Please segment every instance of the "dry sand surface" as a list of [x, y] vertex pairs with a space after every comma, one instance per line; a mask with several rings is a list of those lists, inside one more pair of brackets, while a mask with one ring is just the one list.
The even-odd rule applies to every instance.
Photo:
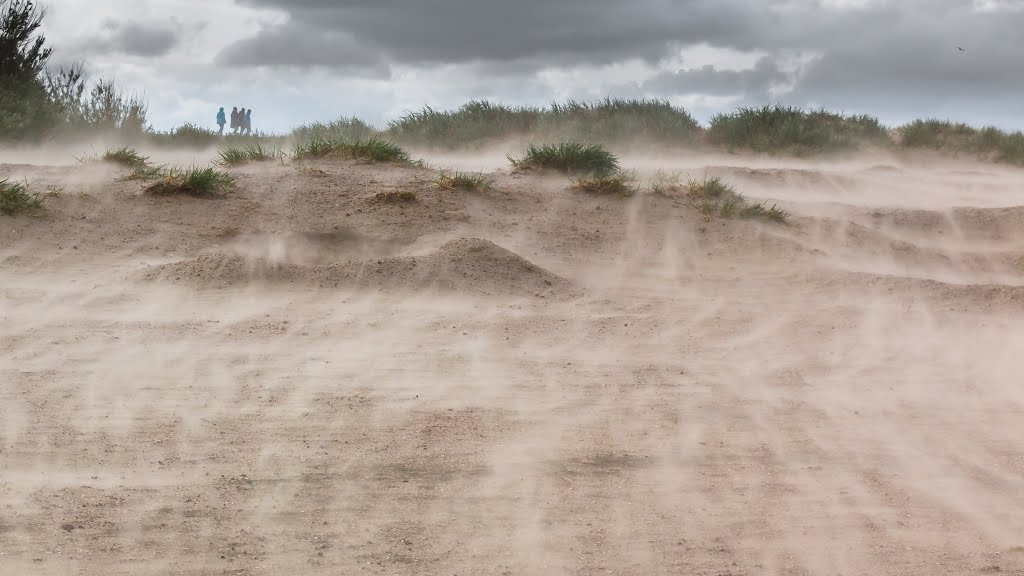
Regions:
[[[680, 198], [643, 194], [630, 198], [572, 193], [561, 176], [496, 173], [491, 192], [437, 191], [432, 170], [320, 160], [307, 171], [289, 163], [234, 168], [240, 187], [218, 199], [146, 196], [140, 183], [116, 182], [113, 168], [37, 161], [22, 153], [21, 164], [0, 165], [0, 174], [61, 188], [45, 218], [0, 218], [0, 575], [409, 574], [861, 575], [1024, 574], [1024, 171], [952, 160], [872, 158], [820, 164], [724, 157], [624, 157], [625, 166], [724, 176], [749, 197], [778, 203], [793, 213], [793, 227], [701, 217]], [[497, 167], [503, 157], [432, 157], [440, 166]], [[414, 191], [415, 202], [387, 202], [388, 191]]]

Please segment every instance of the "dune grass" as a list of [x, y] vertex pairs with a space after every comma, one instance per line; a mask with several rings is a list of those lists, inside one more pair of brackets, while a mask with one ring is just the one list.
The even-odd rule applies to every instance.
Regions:
[[701, 180], [690, 179], [686, 187], [688, 195], [692, 198], [703, 200], [720, 200], [738, 196], [733, 186], [728, 184], [718, 177], [708, 178], [706, 177]]
[[149, 158], [140, 155], [133, 147], [127, 146], [123, 146], [118, 148], [107, 149], [102, 159], [104, 161], [118, 164], [132, 168], [148, 165]]
[[756, 219], [781, 224], [788, 224], [790, 214], [774, 205], [769, 207], [764, 203], [750, 203], [729, 184], [717, 177], [709, 178], [705, 177], [700, 180], [690, 179], [686, 186], [686, 195], [693, 207], [697, 209], [706, 222], [716, 215], [725, 218]]
[[351, 141], [340, 138], [329, 140], [321, 138], [315, 138], [311, 140], [297, 145], [294, 152], [294, 159], [319, 158], [329, 156], [336, 156], [344, 158], [364, 160], [372, 162], [385, 162], [412, 163], [411, 157], [405, 149], [387, 140], [373, 137], [364, 139], [358, 139]]
[[162, 165], [158, 166], [146, 165], [136, 166], [129, 172], [118, 178], [123, 181], [130, 181], [134, 180], [147, 181], [155, 180], [163, 177], [166, 171], [166, 166]]
[[612, 194], [624, 196], [631, 196], [639, 192], [639, 187], [636, 182], [637, 180], [636, 173], [632, 171], [618, 171], [611, 174], [600, 176], [593, 176], [574, 179], [570, 186], [572, 190], [596, 194]]
[[514, 137], [528, 137], [539, 140], [580, 140], [603, 143], [638, 140], [692, 144], [698, 140], [702, 131], [698, 123], [686, 110], [675, 107], [663, 100], [609, 98], [593, 102], [571, 100], [546, 107], [512, 106], [484, 101], [471, 101], [455, 110], [443, 111], [429, 107], [408, 113], [388, 124], [386, 134], [397, 141], [439, 147], [454, 148]]
[[530, 145], [522, 158], [507, 157], [513, 167], [519, 170], [542, 170], [549, 169], [571, 174], [600, 177], [613, 174], [620, 169], [618, 158], [613, 154], [599, 145], [593, 144], [588, 145], [572, 141], [556, 144]]
[[890, 145], [891, 141], [887, 129], [875, 118], [867, 115], [848, 116], [823, 110], [809, 111], [777, 105], [758, 108], [740, 108], [733, 112], [714, 116], [710, 122], [706, 134], [707, 143], [732, 150], [745, 149], [760, 153], [783, 154], [802, 156], [853, 150], [865, 144], [884, 146]]
[[29, 216], [37, 216], [42, 214], [45, 210], [43, 203], [43, 195], [31, 192], [27, 183], [12, 182], [8, 179], [2, 179], [0, 183], [0, 213], [9, 216], [15, 216], [23, 214]]
[[276, 148], [265, 147], [261, 144], [251, 144], [246, 146], [232, 147], [221, 149], [218, 153], [217, 163], [223, 166], [234, 166], [254, 162], [269, 161], [278, 159], [282, 156], [282, 152]]
[[904, 148], [920, 148], [937, 150], [945, 152], [972, 154], [986, 160], [1024, 166], [1024, 132], [1006, 132], [993, 127], [978, 129], [962, 123], [955, 123], [948, 121], [930, 119], [914, 121], [898, 128], [900, 146]]
[[379, 131], [358, 118], [343, 117], [337, 120], [326, 122], [316, 122], [297, 127], [291, 133], [291, 137], [297, 142], [306, 142], [316, 139], [328, 141], [339, 140], [349, 141], [374, 137], [379, 135]]
[[192, 167], [188, 168], [174, 168], [166, 170], [161, 174], [160, 179], [146, 189], [147, 193], [159, 195], [186, 195], [200, 197], [210, 197], [215, 196], [222, 190], [235, 185], [236, 181], [232, 175], [211, 167], [202, 168]]
[[667, 197], [671, 197], [685, 191], [687, 187], [680, 182], [681, 174], [678, 172], [669, 173], [659, 169], [649, 181], [649, 191], [653, 194]]
[[482, 173], [473, 174], [457, 171], [451, 172], [442, 169], [435, 180], [435, 184], [438, 189], [447, 190], [485, 191], [491, 188], [493, 181]]

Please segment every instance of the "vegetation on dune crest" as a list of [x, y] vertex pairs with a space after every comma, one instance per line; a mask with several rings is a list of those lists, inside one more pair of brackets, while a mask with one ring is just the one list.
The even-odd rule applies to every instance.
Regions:
[[43, 198], [40, 194], [30, 192], [27, 183], [12, 182], [8, 179], [0, 180], [0, 213], [9, 216], [15, 216], [21, 214], [36, 216], [44, 212]]
[[[428, 107], [406, 113], [380, 129], [354, 117], [300, 126], [287, 135], [222, 135], [204, 126], [185, 124], [165, 133], [147, 126], [148, 107], [144, 97], [124, 91], [107, 78], [89, 79], [84, 65], [50, 67], [53, 50], [44, 34], [45, 11], [33, 0], [0, 0], [0, 141], [18, 142], [59, 138], [65, 143], [75, 138], [115, 137], [123, 144], [233, 149], [220, 158], [226, 165], [266, 158], [267, 154], [250, 152], [254, 149], [268, 151], [294, 144], [299, 159], [331, 155], [380, 162], [409, 162], [409, 155], [401, 146], [462, 148], [515, 139], [544, 142], [589, 142], [592, 146], [639, 142], [673, 146], [709, 146], [771, 154], [804, 156], [849, 151], [866, 146], [935, 149], [947, 153], [975, 155], [981, 159], [1024, 166], [1024, 134], [936, 120], [916, 120], [892, 132], [873, 117], [781, 106], [746, 107], [712, 117], [705, 130], [688, 111], [663, 100], [610, 98], [594, 101], [571, 100], [546, 106], [511, 106], [477, 99], [451, 111]], [[553, 146], [529, 150], [526, 158], [515, 161], [521, 167], [551, 168], [598, 177], [612, 175], [618, 167], [610, 160], [591, 158], [595, 165], [577, 164], [557, 149], [551, 157], [543, 157]], [[114, 153], [107, 160], [147, 171], [143, 159]]]
[[730, 149], [747, 149], [761, 153], [807, 155], [852, 150], [863, 144], [887, 145], [891, 143], [888, 132], [876, 118], [869, 116], [848, 116], [822, 110], [808, 112], [797, 108], [776, 105], [757, 108], [741, 108], [731, 113], [715, 115], [711, 120], [707, 132], [707, 142]]
[[539, 170], [550, 169], [566, 173], [600, 177], [611, 175], [620, 169], [619, 161], [616, 156], [599, 145], [593, 144], [588, 145], [577, 142], [565, 142], [557, 144], [530, 145], [522, 158], [508, 158], [513, 167], [520, 170]]
[[419, 111], [409, 112], [388, 124], [386, 134], [398, 141], [442, 147], [459, 147], [517, 136], [551, 140], [582, 140], [607, 143], [633, 139], [691, 144], [700, 139], [701, 127], [688, 112], [661, 100], [631, 99], [609, 99], [588, 103], [572, 100], [545, 107], [508, 106], [485, 101], [472, 101], [453, 111], [443, 111], [428, 107]]
[[347, 141], [370, 138], [378, 135], [378, 131], [358, 118], [342, 118], [327, 123], [319, 122], [300, 126], [291, 132], [291, 137], [298, 142], [307, 142], [316, 139], [326, 141]]
[[412, 161], [408, 152], [399, 146], [389, 141], [377, 138], [359, 139], [352, 141], [341, 139], [328, 140], [320, 138], [315, 138], [307, 142], [297, 145], [294, 152], [294, 159], [320, 158], [318, 157], [335, 156], [351, 159], [359, 159], [374, 162], [398, 162], [407, 163]]
[[451, 172], [442, 169], [435, 180], [435, 184], [438, 189], [447, 190], [453, 190], [457, 189], [469, 191], [484, 191], [489, 189], [494, 182], [482, 173], [477, 174], [473, 174], [457, 171]]
[[192, 167], [185, 169], [173, 168], [165, 171], [160, 175], [159, 180], [146, 189], [147, 193], [159, 195], [186, 195], [200, 197], [208, 197], [215, 196], [218, 192], [235, 184], [235, 178], [229, 174], [210, 167], [205, 168]]
[[905, 148], [923, 148], [950, 152], [974, 154], [984, 159], [1024, 166], [1024, 132], [1006, 132], [993, 127], [978, 129], [965, 124], [931, 119], [933, 120], [917, 120], [900, 127], [898, 131], [900, 145]]
[[541, 113], [539, 109], [527, 107], [510, 107], [485, 101], [471, 101], [454, 111], [440, 111], [428, 106], [421, 110], [408, 112], [396, 120], [389, 122], [386, 132], [392, 138], [404, 142], [445, 147], [457, 147], [482, 141], [491, 140], [528, 132]]

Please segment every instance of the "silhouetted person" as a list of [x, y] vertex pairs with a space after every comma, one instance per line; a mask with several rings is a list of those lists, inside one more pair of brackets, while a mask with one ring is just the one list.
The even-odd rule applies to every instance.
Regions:
[[216, 117], [216, 121], [219, 126], [219, 135], [223, 135], [225, 123], [226, 123], [225, 112], [223, 107], [220, 107]]
[[238, 127], [237, 134], [241, 134], [244, 133], [244, 124], [246, 113], [246, 109], [241, 108], [239, 112], [238, 121]]
[[251, 135], [251, 114], [252, 110], [250, 109], [246, 111], [243, 121], [243, 130], [246, 135]]
[[237, 131], [239, 124], [239, 113], [237, 107], [233, 107], [233, 109], [230, 118], [230, 127], [233, 133], [237, 133]]

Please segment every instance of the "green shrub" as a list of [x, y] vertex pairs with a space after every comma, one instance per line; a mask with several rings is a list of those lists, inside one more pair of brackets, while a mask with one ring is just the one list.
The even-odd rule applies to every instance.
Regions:
[[518, 159], [509, 156], [509, 160], [516, 169], [552, 169], [567, 173], [601, 177], [609, 175], [619, 170], [619, 162], [616, 156], [599, 145], [594, 144], [588, 145], [576, 142], [565, 142], [560, 144], [530, 145], [523, 158]]

